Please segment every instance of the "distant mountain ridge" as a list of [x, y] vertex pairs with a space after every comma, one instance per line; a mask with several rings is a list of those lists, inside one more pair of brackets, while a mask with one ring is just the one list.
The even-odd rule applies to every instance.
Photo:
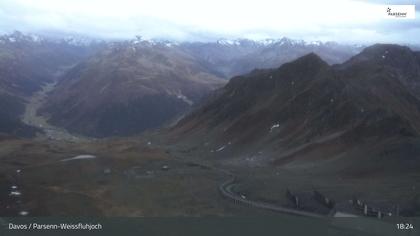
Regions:
[[135, 39], [124, 41], [135, 45], [138, 44], [147, 45], [151, 47], [170, 47], [179, 49], [192, 56], [201, 64], [217, 75], [226, 79], [249, 72], [256, 68], [260, 69], [276, 67], [282, 64], [293, 60], [308, 53], [313, 52], [321, 56], [324, 60], [330, 64], [335, 64], [343, 62], [361, 51], [366, 46], [358, 44], [342, 44], [334, 42], [310, 41], [296, 40], [285, 37], [277, 39], [273, 39], [269, 38], [260, 40], [243, 39], [219, 39], [214, 41], [202, 42], [183, 42], [167, 40], [151, 39], [145, 39], [138, 35]]
[[256, 40], [242, 39], [232, 40], [222, 39], [215, 42], [200, 42], [184, 43], [180, 44], [181, 48], [197, 58], [200, 62], [216, 71], [222, 76], [226, 78], [247, 73], [257, 68], [262, 69], [276, 67], [311, 52], [315, 52], [330, 64], [341, 63], [348, 59], [362, 50], [365, 46], [359, 45], [340, 44], [333, 42], [324, 42], [318, 41], [308, 42], [301, 40], [293, 40], [285, 37], [280, 39], [274, 39]]

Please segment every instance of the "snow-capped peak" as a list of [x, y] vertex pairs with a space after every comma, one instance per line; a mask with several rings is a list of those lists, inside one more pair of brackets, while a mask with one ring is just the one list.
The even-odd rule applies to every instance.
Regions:
[[132, 44], [146, 46], [156, 46], [156, 45], [160, 46], [171, 47], [179, 45], [179, 43], [174, 41], [157, 39], [150, 39], [144, 38], [141, 36], [136, 36], [136, 38], [130, 41]]
[[239, 40], [224, 39], [221, 39], [217, 40], [217, 43], [223, 45], [239, 45], [241, 44]]
[[67, 36], [69, 37], [65, 37], [62, 41], [63, 41], [68, 44], [76, 46], [85, 46], [91, 44], [94, 40], [90, 38], [74, 36]]
[[280, 40], [277, 39], [267, 38], [268, 39], [264, 39], [257, 41], [258, 43], [266, 46], [269, 45], [276, 43]]

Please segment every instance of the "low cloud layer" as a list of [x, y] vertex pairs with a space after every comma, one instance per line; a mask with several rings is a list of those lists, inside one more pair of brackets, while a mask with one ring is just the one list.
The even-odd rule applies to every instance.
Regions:
[[[181, 40], [199, 40], [204, 41], [219, 38], [249, 38], [254, 39], [286, 37], [314, 40], [369, 43], [374, 42], [417, 43], [420, 36], [420, 30], [419, 11], [415, 20], [399, 19], [385, 19], [381, 16], [382, 12], [378, 11], [378, 5], [381, 1], [330, 0], [318, 1], [289, 1], [263, 0], [243, 1], [208, 0], [204, 1], [196, 0], [179, 0], [175, 1], [165, 0], [142, 1], [116, 0], [112, 1], [100, 0], [1, 0], [0, 5], [0, 31], [6, 33], [15, 30], [36, 33], [47, 33], [76, 34], [102, 38], [119, 39], [131, 38], [135, 35], [141, 35], [146, 38], [157, 38]], [[410, 1], [395, 1], [395, 4], [414, 4]]]

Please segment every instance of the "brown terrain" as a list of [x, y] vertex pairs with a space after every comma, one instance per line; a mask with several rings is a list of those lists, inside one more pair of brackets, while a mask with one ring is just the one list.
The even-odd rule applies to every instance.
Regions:
[[341, 65], [330, 66], [313, 53], [275, 69], [256, 70], [247, 75], [235, 77], [223, 88], [215, 92], [202, 107], [196, 110], [169, 130], [168, 138], [184, 155], [199, 156], [203, 159], [246, 172], [237, 175], [244, 178], [243, 191], [257, 198], [281, 202], [287, 188], [302, 194], [304, 198], [315, 190], [323, 192], [336, 201], [338, 207], [345, 211], [353, 212], [349, 203], [354, 197], [363, 199], [394, 214], [398, 212], [407, 215], [417, 215], [419, 211], [418, 169], [420, 164], [419, 159], [420, 104], [413, 86], [420, 80], [418, 54], [405, 47], [394, 45], [374, 45]]
[[50, 116], [49, 122], [73, 132], [95, 137], [119, 136], [132, 135], [167, 124], [187, 111], [208, 93], [224, 84], [224, 80], [212, 74], [189, 55], [176, 48], [170, 47], [163, 44], [157, 46], [144, 41], [137, 43], [124, 42], [111, 45], [86, 61], [82, 62], [66, 73], [49, 96], [46, 103], [40, 111]]
[[[224, 87], [223, 73], [212, 70], [207, 61], [197, 61], [196, 56], [184, 48], [142, 41], [110, 44], [79, 62], [61, 75], [56, 74], [63, 65], [56, 67], [54, 75], [20, 98], [20, 108], [13, 114], [21, 126], [31, 129], [36, 138], [23, 138], [15, 132], [3, 131], [0, 138], [0, 213], [5, 216], [213, 216], [285, 215], [285, 213], [264, 210], [251, 205], [271, 204], [280, 209], [289, 209], [324, 216], [362, 216], [363, 212], [352, 204], [356, 199], [380, 211], [389, 219], [396, 216], [418, 216], [420, 211], [419, 170], [420, 138], [420, 105], [417, 85], [420, 79], [420, 55], [406, 47], [395, 45], [373, 45], [342, 64], [330, 65], [316, 54], [311, 53], [273, 69], [257, 69], [247, 74], [233, 77]], [[315, 190], [335, 202], [333, 208], [324, 205], [312, 197]], [[236, 203], [223, 194], [224, 187], [237, 198]], [[300, 199], [299, 207], [286, 195], [287, 191]], [[191, 109], [191, 113], [183, 117]]]

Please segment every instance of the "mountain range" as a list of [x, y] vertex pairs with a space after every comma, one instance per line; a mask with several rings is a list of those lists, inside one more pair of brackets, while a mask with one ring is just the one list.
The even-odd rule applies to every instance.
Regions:
[[179, 46], [197, 58], [197, 60], [211, 68], [221, 76], [227, 78], [247, 73], [257, 68], [261, 69], [266, 68], [274, 68], [312, 52], [316, 53], [327, 62], [331, 64], [341, 63], [358, 53], [363, 49], [363, 45], [355, 45], [340, 44], [333, 42], [319, 42], [321, 41], [306, 42], [302, 40], [293, 40], [285, 37], [280, 39], [270, 39], [255, 41], [246, 39], [230, 40], [219, 40], [215, 43], [211, 42], [206, 43], [202, 42], [184, 43]]
[[138, 37], [134, 40], [119, 42], [110, 42], [97, 53], [80, 62], [56, 80], [59, 81], [54, 91], [50, 93], [47, 103], [41, 108], [41, 112], [51, 123], [73, 132], [96, 137], [135, 135], [149, 129], [154, 129], [165, 125], [169, 125], [187, 112], [213, 90], [224, 85], [231, 75], [250, 71], [256, 67], [270, 67], [274, 65], [280, 65], [310, 51], [320, 52], [330, 63], [337, 63], [349, 57], [362, 48], [356, 45], [341, 45], [334, 43], [309, 43], [287, 39], [258, 41], [244, 40], [221, 40], [209, 43], [189, 42], [180, 43], [167, 41], [147, 40]]

